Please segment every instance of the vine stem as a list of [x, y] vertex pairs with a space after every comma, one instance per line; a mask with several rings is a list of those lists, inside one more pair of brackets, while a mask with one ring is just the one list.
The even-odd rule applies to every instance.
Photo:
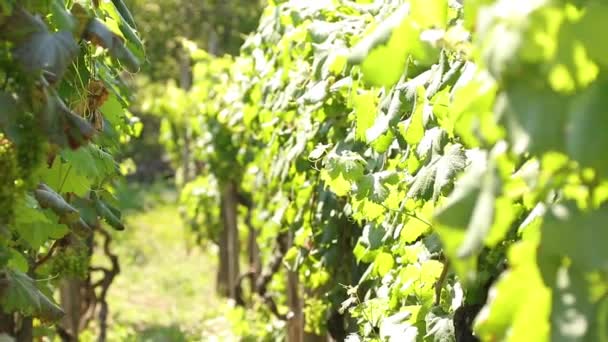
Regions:
[[[403, 206], [399, 209], [393, 209], [389, 208], [383, 204], [379, 204], [387, 210], [390, 211], [397, 213], [400, 213], [406, 216], [416, 219], [430, 227], [434, 226], [429, 222], [422, 218], [421, 218], [414, 213], [410, 213], [410, 212], [404, 210]], [[393, 224], [395, 223], [397, 222], [393, 222]]]
[[440, 275], [435, 285], [435, 304], [436, 306], [440, 304], [440, 301], [442, 289], [449, 270], [450, 264], [449, 260], [443, 258], [444, 260], [443, 262], [444, 266]]
[[59, 187], [57, 192], [60, 193], [61, 193], [61, 191], [66, 182], [72, 167], [72, 165], [71, 163], [66, 171], [66, 172], [65, 176], [64, 176], [62, 181]]
[[43, 264], [48, 261], [54, 252], [58, 245], [58, 241], [60, 240], [55, 240], [51, 246], [46, 254], [38, 260], [36, 262], [34, 266], [34, 270], [35, 270]]

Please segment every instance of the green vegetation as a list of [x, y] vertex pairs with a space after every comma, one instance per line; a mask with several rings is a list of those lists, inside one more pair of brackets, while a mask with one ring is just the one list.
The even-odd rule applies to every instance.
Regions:
[[[104, 292], [116, 271], [115, 265], [107, 269], [90, 264], [93, 238], [99, 234], [107, 236], [107, 226], [122, 231], [121, 213], [113, 196], [114, 182], [119, 173], [119, 167], [113, 156], [118, 153], [121, 142], [128, 142], [141, 128], [134, 117], [127, 111], [129, 93], [119, 74], [138, 71], [144, 53], [142, 44], [121, 0], [99, 2], [62, 0], [32, 1], [0, 0], [0, 171], [2, 179], [0, 201], [0, 334], [13, 337], [19, 341], [29, 341], [40, 335], [59, 335], [67, 339], [75, 339], [81, 327], [91, 318], [88, 310], [96, 306], [101, 308], [99, 312], [100, 322], [105, 325], [104, 312], [107, 308]], [[61, 307], [53, 299], [54, 289], [61, 293]], [[63, 317], [63, 325], [56, 325]]]
[[[108, 294], [110, 310], [108, 341], [185, 341], [206, 340], [212, 336], [229, 341], [232, 337], [230, 323], [224, 313], [230, 310], [228, 303], [213, 294], [217, 264], [216, 257], [210, 250], [198, 248], [193, 234], [183, 226], [176, 201], [177, 194], [174, 188], [156, 184], [152, 186], [141, 187], [130, 186], [121, 193], [140, 204], [125, 213], [125, 223], [130, 229], [116, 234], [117, 243], [113, 250], [121, 262], [121, 274], [112, 285]], [[83, 341], [96, 341], [97, 327], [93, 326], [80, 336]], [[103, 253], [93, 255], [93, 263], [103, 264], [105, 260]]]
[[[608, 27], [608, 5], [598, 0], [394, 0], [268, 1], [263, 10], [258, 2], [220, 1], [127, 1], [134, 13], [121, 1], [24, 1], [0, 0], [0, 75], [6, 79], [0, 102], [7, 115], [0, 120], [1, 209], [0, 216], [0, 331], [21, 340], [31, 340], [33, 334], [73, 340], [78, 333], [86, 340], [126, 340], [183, 341], [215, 339], [258, 341], [456, 341], [608, 341], [608, 256], [605, 251], [608, 186], [605, 92], [608, 88], [608, 52], [600, 34]], [[119, 143], [130, 143], [141, 128], [126, 108], [127, 91], [117, 74], [122, 67], [133, 72], [145, 58], [136, 27], [139, 23], [148, 51], [143, 75], [132, 79], [138, 97], [133, 108], [160, 130], [144, 132], [143, 144], [129, 144], [128, 155], [139, 163], [161, 144], [175, 176], [176, 193], [159, 185], [135, 185], [114, 179], [119, 169], [128, 174], [129, 163], [118, 164]], [[60, 304], [54, 303], [52, 286], [56, 287]], [[130, 209], [122, 221], [120, 208]]]
[[[304, 328], [306, 336], [379, 340], [466, 340], [476, 336], [484, 340], [600, 340], [606, 336], [606, 273], [601, 245], [606, 166], [600, 153], [605, 146], [602, 96], [606, 62], [595, 31], [603, 24], [608, 8], [596, 1], [465, 1], [463, 6], [457, 2], [412, 0], [375, 2], [272, 2], [265, 10], [257, 30], [245, 42], [238, 57], [213, 57], [193, 48], [194, 85], [189, 91], [168, 87], [165, 99], [150, 98], [150, 107], [163, 114], [163, 139], [176, 165], [196, 168], [197, 178], [184, 186], [187, 200], [205, 209], [220, 206], [222, 210], [188, 211], [190, 221], [212, 222], [210, 236], [219, 235], [220, 263], [226, 258], [225, 292], [239, 301], [245, 283], [230, 253], [239, 249], [229, 239], [236, 234], [231, 215], [236, 215], [242, 231], [254, 236], [258, 244], [240, 243], [248, 256], [259, 248], [261, 260], [249, 259], [256, 283], [270, 274], [268, 285], [251, 287], [254, 296], [241, 303], [264, 318], [285, 322], [287, 339], [297, 341]], [[269, 331], [250, 329], [254, 340], [269, 338]], [[183, 130], [169, 127], [192, 127], [189, 138]], [[236, 210], [230, 206], [236, 197], [241, 205]], [[274, 268], [277, 255], [283, 266]], [[191, 187], [203, 189], [196, 197]], [[181, 152], [190, 148], [190, 160]]]

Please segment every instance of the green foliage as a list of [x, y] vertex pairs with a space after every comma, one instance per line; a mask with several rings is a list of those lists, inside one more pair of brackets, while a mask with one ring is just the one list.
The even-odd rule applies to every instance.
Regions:
[[4, 288], [1, 302], [3, 310], [7, 312], [18, 312], [28, 316], [34, 316], [46, 321], [54, 321], [63, 316], [63, 310], [59, 307], [50, 299], [38, 289], [34, 280], [24, 273], [14, 270], [7, 270], [0, 274]]
[[[112, 0], [121, 15], [130, 29], [136, 29], [138, 34], [145, 41], [147, 62], [142, 67], [142, 73], [149, 77], [151, 81], [159, 81], [163, 82], [170, 79], [179, 79], [180, 72], [181, 42], [183, 38], [193, 41], [200, 45], [212, 49], [214, 54], [238, 54], [239, 48], [243, 42], [243, 35], [249, 33], [256, 27], [262, 7], [260, 0], [204, 0], [200, 1], [178, 0], [168, 0], [151, 2], [147, 0]], [[129, 15], [119, 7], [119, 3], [126, 4], [138, 25], [132, 25], [128, 19]], [[142, 92], [141, 96], [146, 96], [146, 92]]]
[[[0, 123], [0, 168], [1, 172], [0, 255], [0, 304], [2, 311], [20, 322], [29, 317], [39, 318], [45, 324], [54, 324], [64, 313], [53, 301], [53, 286], [67, 276], [87, 277], [89, 270], [90, 247], [82, 241], [90, 237], [102, 218], [117, 228], [123, 228], [118, 211], [106, 202], [112, 202], [109, 191], [118, 170], [113, 156], [121, 141], [127, 141], [133, 132], [128, 120], [126, 87], [117, 75], [124, 67], [135, 71], [143, 51], [136, 35], [123, 29], [127, 24], [112, 3], [82, 2], [50, 0], [46, 1], [1, 1], [0, 6], [0, 76], [2, 82], [0, 105], [3, 114]], [[121, 103], [110, 110], [101, 107], [108, 98]], [[106, 205], [103, 213], [95, 212], [95, 205]], [[12, 322], [4, 322], [4, 326], [13, 326]], [[15, 331], [5, 331], [9, 334], [19, 334]], [[122, 29], [114, 31], [114, 24]]]
[[[310, 307], [317, 307], [329, 316], [337, 312], [347, 332], [366, 340], [457, 340], [469, 338], [470, 327], [481, 340], [602, 340], [606, 335], [606, 256], [602, 247], [608, 168], [602, 154], [607, 145], [603, 95], [607, 80], [604, 47], [598, 40], [601, 24], [608, 19], [606, 7], [598, 1], [541, 0], [535, 1], [398, 1], [373, 2], [270, 2], [256, 31], [246, 41], [238, 58], [212, 58], [196, 49], [195, 84], [191, 92], [168, 90], [169, 96], [155, 101], [157, 108], [169, 108], [166, 127], [193, 126], [192, 147], [201, 164], [202, 179], [217, 179], [216, 187], [194, 205], [192, 184], [186, 186], [185, 199], [189, 212], [219, 204], [216, 196], [229, 179], [251, 195], [254, 206], [252, 218], [260, 246], [268, 246], [282, 231], [293, 235], [284, 261], [299, 274], [308, 330], [319, 335], [332, 330]], [[176, 155], [175, 141], [165, 140]], [[262, 250], [263, 259], [269, 258], [270, 248]], [[277, 275], [273, 281], [286, 282]]]

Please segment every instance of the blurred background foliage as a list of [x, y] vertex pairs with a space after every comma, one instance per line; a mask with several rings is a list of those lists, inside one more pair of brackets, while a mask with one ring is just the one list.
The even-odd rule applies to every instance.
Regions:
[[133, 13], [141, 35], [145, 42], [148, 61], [144, 66], [140, 77], [147, 77], [153, 82], [161, 82], [171, 79], [179, 79], [180, 39], [185, 38], [196, 43], [199, 47], [206, 47], [209, 52], [219, 55], [224, 54], [237, 55], [247, 33], [256, 29], [265, 0], [202, 0], [198, 1], [176, 0], [151, 1], [147, 0], [131, 0], [126, 2]]
[[133, 79], [134, 93], [132, 111], [144, 122], [144, 128], [140, 137], [126, 148], [124, 157], [130, 158], [138, 168], [130, 175], [131, 179], [148, 182], [174, 176], [170, 164], [163, 148], [159, 143], [161, 117], [150, 113], [146, 105], [146, 100], [161, 95], [166, 91], [168, 83], [179, 85], [182, 74], [183, 58], [184, 54], [181, 42], [185, 40], [190, 41], [216, 55], [237, 55], [246, 36], [257, 27], [258, 21], [266, 2], [265, 0], [203, 0], [199, 1], [177, 0], [152, 1], [146, 0], [130, 0], [125, 2], [131, 10], [137, 23], [139, 33], [145, 43], [147, 60], [142, 66], [141, 72]]

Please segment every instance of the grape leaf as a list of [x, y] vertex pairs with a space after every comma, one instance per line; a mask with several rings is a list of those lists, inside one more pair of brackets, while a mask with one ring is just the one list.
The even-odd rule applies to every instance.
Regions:
[[454, 176], [465, 168], [466, 164], [466, 159], [462, 147], [458, 144], [445, 146], [443, 155], [435, 155], [431, 160], [428, 165], [423, 166], [416, 174], [407, 194], [407, 198], [414, 198], [431, 199], [436, 200], [441, 194], [443, 189], [452, 182]]
[[427, 334], [425, 336], [425, 340], [437, 342], [455, 342], [455, 333], [453, 319], [445, 314], [441, 315], [434, 312], [431, 312], [425, 316]]
[[436, 221], [445, 229], [458, 229], [467, 231], [457, 251], [448, 251], [448, 253], [461, 258], [469, 257], [479, 252], [490, 229], [494, 220], [495, 200], [498, 189], [498, 176], [492, 165], [485, 168], [470, 168], [457, 183], [453, 192], [447, 200], [445, 206], [438, 211], [435, 216]]
[[31, 248], [36, 249], [43, 245], [47, 241], [52, 238], [57, 239], [62, 237], [69, 232], [68, 228], [64, 225], [58, 223], [58, 218], [54, 214], [42, 211], [34, 198], [28, 195], [16, 201], [15, 208], [16, 216], [15, 218], [14, 229], [19, 235]]
[[362, 245], [367, 247], [368, 249], [373, 250], [377, 249], [382, 246], [382, 242], [386, 234], [386, 230], [384, 226], [380, 224], [372, 223], [367, 223], [363, 228], [362, 235], [359, 240]]
[[577, 99], [573, 101], [572, 106], [568, 114], [568, 125], [566, 145], [568, 155], [573, 159], [579, 162], [581, 166], [594, 168], [601, 177], [608, 175], [608, 159], [600, 157], [608, 147], [608, 118], [607, 114], [608, 106], [608, 100], [605, 95], [608, 88], [608, 80], [603, 80], [595, 83], [580, 95]]
[[557, 273], [556, 281], [553, 285], [553, 293], [551, 313], [551, 319], [552, 323], [551, 338], [552, 341], [571, 341], [575, 340], [586, 341], [602, 341], [606, 336], [606, 323], [599, 310], [602, 306], [606, 307], [607, 301], [606, 297], [599, 300], [593, 299], [591, 287], [585, 276], [585, 274], [572, 267], [571, 268], [561, 267]]
[[605, 44], [601, 43], [603, 36], [596, 33], [603, 27], [608, 19], [608, 7], [605, 3], [599, 2], [590, 2], [583, 16], [577, 24], [575, 29], [576, 37], [582, 40], [590, 57], [599, 62], [604, 66], [608, 65], [608, 49]]
[[42, 208], [49, 208], [55, 212], [59, 216], [65, 220], [65, 222], [69, 223], [73, 222], [79, 218], [78, 211], [68, 203], [65, 201], [66, 200], [54, 191], [54, 190], [42, 183], [34, 191], [34, 195], [38, 202]]
[[408, 319], [413, 315], [408, 311], [402, 311], [382, 319], [380, 326], [380, 335], [383, 340], [394, 341], [416, 341], [419, 333], [417, 327], [412, 324]]
[[355, 95], [354, 100], [354, 109], [356, 117], [356, 126], [355, 131], [357, 139], [366, 140], [366, 132], [374, 125], [377, 112], [377, 96], [374, 91], [369, 91], [362, 94]]
[[388, 273], [393, 267], [395, 263], [395, 261], [392, 255], [388, 253], [384, 252], [379, 252], [374, 261], [374, 266], [373, 271], [376, 276], [382, 277]]
[[89, 191], [94, 180], [87, 177], [71, 169], [76, 169], [72, 163], [62, 161], [61, 158], [56, 158], [50, 168], [45, 168], [39, 171], [38, 176], [40, 181], [49, 185], [57, 192], [63, 193], [72, 192], [80, 196], [84, 196]]
[[422, 139], [424, 135], [425, 127], [424, 128], [423, 112], [424, 106], [423, 102], [424, 94], [424, 88], [421, 87], [417, 89], [417, 101], [416, 106], [411, 116], [407, 121], [408, 122], [407, 127], [405, 131], [404, 138], [406, 142], [410, 145], [414, 146], [418, 144]]
[[399, 180], [399, 176], [397, 173], [389, 171], [384, 171], [362, 176], [357, 183], [357, 188], [355, 192], [357, 200], [362, 200], [366, 198], [376, 203], [382, 203], [388, 196], [390, 191], [386, 184], [396, 184]]
[[408, 57], [412, 56], [419, 65], [430, 65], [438, 54], [437, 50], [420, 40], [421, 29], [418, 23], [408, 16], [410, 4], [404, 4], [389, 17], [379, 24], [370, 34], [365, 37], [352, 49], [348, 59], [351, 64], [360, 64], [365, 79], [370, 85], [390, 87], [396, 84], [406, 70]]
[[536, 264], [536, 249], [538, 245], [540, 235], [537, 229], [529, 231], [522, 241], [511, 247], [508, 253], [509, 268], [492, 287], [488, 301], [474, 322], [474, 329], [477, 336], [484, 340], [520, 341], [524, 340], [537, 341], [549, 341], [549, 322], [551, 299], [551, 293], [544, 283]]
[[333, 153], [327, 157], [325, 166], [322, 172], [321, 177], [327, 184], [333, 192], [340, 196], [346, 196], [351, 190], [352, 184], [357, 181], [363, 176], [364, 168], [364, 159], [359, 155], [350, 151], [346, 151], [340, 155]]
[[19, 312], [27, 316], [33, 316], [45, 321], [51, 322], [59, 320], [64, 314], [63, 310], [37, 288], [33, 279], [23, 272], [12, 270], [2, 270], [0, 274], [0, 302], [2, 309], [5, 313], [14, 312]]
[[608, 231], [602, 227], [608, 218], [608, 211], [605, 207], [587, 214], [578, 213], [573, 203], [566, 205], [557, 205], [552, 207], [544, 221], [541, 229], [543, 238], [539, 250], [539, 260], [545, 281], [549, 284], [555, 283], [555, 276], [563, 258], [568, 257], [574, 267], [581, 271], [587, 272], [596, 271], [608, 272], [608, 249], [598, 247], [598, 242], [608, 238]]
[[71, 32], [67, 31], [50, 32], [45, 23], [39, 17], [35, 17], [21, 9], [18, 9], [15, 15], [19, 18], [13, 23], [14, 27], [29, 26], [36, 31], [30, 33], [27, 37], [19, 41], [14, 50], [14, 55], [24, 68], [27, 71], [33, 74], [37, 74], [44, 70], [53, 74], [53, 80], [60, 80], [78, 51], [78, 46]]
[[565, 147], [566, 119], [568, 102], [566, 98], [550, 90], [549, 86], [542, 83], [524, 80], [511, 83], [499, 97], [497, 101], [497, 111], [505, 123], [509, 139], [514, 149], [518, 153], [529, 152], [536, 155], [549, 151], [564, 151]]
[[96, 181], [100, 181], [109, 176], [116, 174], [117, 170], [117, 167], [111, 155], [105, 152], [95, 145], [91, 144], [75, 150], [70, 150], [66, 149], [61, 152], [61, 156], [74, 167], [74, 171], [80, 175], [87, 177]]
[[92, 18], [89, 22], [85, 30], [85, 35], [86, 39], [99, 46], [106, 48], [111, 55], [117, 59], [131, 72], [135, 72], [139, 71], [139, 62], [130, 50], [126, 46], [120, 37], [111, 31], [103, 22], [96, 18]]

